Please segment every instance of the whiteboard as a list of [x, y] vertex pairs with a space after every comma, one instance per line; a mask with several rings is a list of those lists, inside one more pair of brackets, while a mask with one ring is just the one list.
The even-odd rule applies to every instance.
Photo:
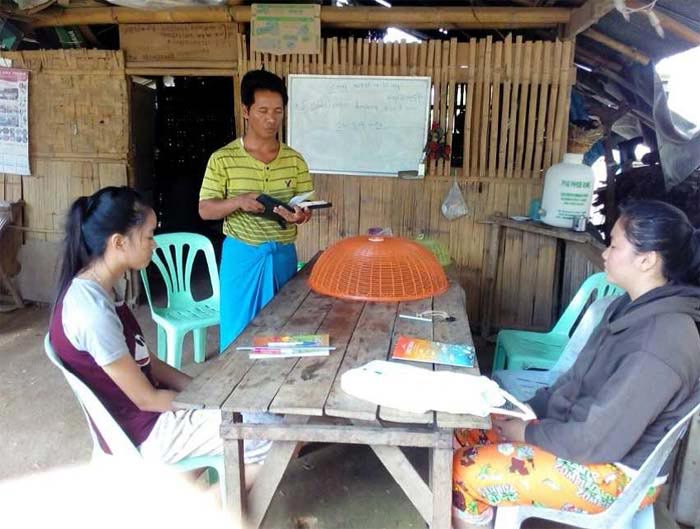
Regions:
[[315, 75], [288, 75], [289, 101], [287, 127], [287, 143], [304, 157], [312, 173], [324, 173], [396, 177], [399, 170], [417, 170], [426, 143], [430, 108], [431, 77]]

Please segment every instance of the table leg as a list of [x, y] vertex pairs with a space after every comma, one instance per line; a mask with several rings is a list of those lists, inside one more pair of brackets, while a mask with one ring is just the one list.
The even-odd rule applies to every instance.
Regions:
[[432, 522], [429, 527], [432, 529], [450, 529], [451, 525], [452, 481], [452, 464], [453, 452], [451, 448], [432, 448], [430, 458], [430, 477], [433, 503], [432, 510]]
[[428, 486], [413, 466], [399, 447], [375, 445], [370, 446], [380, 460], [384, 465], [426, 522], [430, 525], [432, 518], [432, 494]]
[[249, 494], [248, 503], [248, 515], [249, 529], [257, 529], [261, 524], [268, 510], [275, 493], [291, 460], [295, 453], [299, 443], [278, 441], [273, 443], [270, 451], [267, 455], [253, 486]]
[[[294, 456], [300, 443], [293, 441], [273, 441], [270, 451], [266, 456], [261, 468], [248, 494], [243, 513], [247, 529], [256, 529], [260, 527], [276, 491], [291, 460]], [[306, 424], [311, 417], [305, 416], [297, 416], [287, 415], [283, 421], [288, 424]], [[278, 425], [279, 429], [284, 430], [284, 425]], [[245, 487], [242, 492], [245, 496]], [[225, 457], [229, 457], [227, 452]]]
[[226, 507], [233, 521], [235, 527], [245, 528], [246, 504], [245, 467], [244, 462], [243, 439], [223, 439], [224, 451], [224, 465], [226, 484]]

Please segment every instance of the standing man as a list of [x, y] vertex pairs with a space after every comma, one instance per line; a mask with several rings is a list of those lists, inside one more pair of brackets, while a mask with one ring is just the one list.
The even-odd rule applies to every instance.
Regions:
[[213, 153], [209, 160], [200, 192], [199, 213], [204, 220], [224, 219], [223, 230], [225, 237], [220, 268], [221, 300], [220, 348], [221, 352], [238, 336], [248, 323], [296, 272], [297, 256], [294, 243], [298, 225], [307, 222], [312, 214], [295, 206], [293, 212], [279, 205], [272, 210], [285, 220], [286, 226], [274, 220], [261, 216], [265, 208], [258, 198], [262, 193], [287, 204], [294, 195], [314, 190], [307, 164], [299, 153], [279, 141], [277, 135], [282, 123], [288, 98], [283, 80], [274, 74], [263, 70], [255, 70], [247, 72], [241, 81], [241, 98], [247, 127], [243, 137], [237, 139]]

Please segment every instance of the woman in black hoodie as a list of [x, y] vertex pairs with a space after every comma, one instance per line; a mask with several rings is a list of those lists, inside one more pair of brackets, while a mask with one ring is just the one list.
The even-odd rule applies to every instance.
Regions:
[[[693, 228], [683, 211], [659, 201], [637, 201], [622, 208], [620, 218], [613, 228], [610, 247], [603, 253], [608, 280], [628, 292], [612, 303], [571, 369], [560, 377], [552, 387], [541, 389], [529, 403], [539, 419], [529, 423], [515, 419], [494, 418], [490, 432], [463, 432], [457, 436], [464, 446], [455, 452], [453, 471], [453, 508], [455, 528], [489, 525], [494, 506], [524, 504], [594, 513], [603, 511], [614, 501], [669, 428], [700, 402], [700, 337], [697, 330], [700, 319], [700, 231]], [[653, 486], [642, 505], [652, 504], [660, 490]], [[664, 468], [655, 485], [662, 484], [668, 469]]]

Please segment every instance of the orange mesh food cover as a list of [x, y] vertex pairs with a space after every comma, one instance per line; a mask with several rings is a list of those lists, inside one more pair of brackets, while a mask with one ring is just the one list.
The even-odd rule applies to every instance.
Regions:
[[395, 237], [356, 236], [339, 241], [322, 253], [311, 272], [309, 283], [311, 289], [318, 293], [335, 297], [355, 300], [393, 302], [423, 299], [443, 293], [448, 289], [448, 282], [443, 269], [433, 254], [421, 245], [406, 239]]

